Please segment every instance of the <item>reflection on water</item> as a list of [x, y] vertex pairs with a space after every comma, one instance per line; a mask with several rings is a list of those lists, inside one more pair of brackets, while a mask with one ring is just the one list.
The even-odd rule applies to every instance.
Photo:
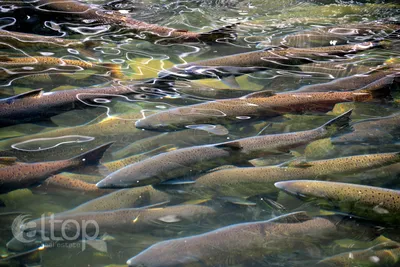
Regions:
[[229, 266], [399, 266], [400, 238], [397, 227], [400, 218], [399, 167], [399, 103], [400, 41], [400, 7], [396, 1], [241, 1], [231, 0], [161, 1], [156, 0], [122, 1], [2, 0], [0, 6], [0, 200], [1, 209], [0, 265], [15, 266]]

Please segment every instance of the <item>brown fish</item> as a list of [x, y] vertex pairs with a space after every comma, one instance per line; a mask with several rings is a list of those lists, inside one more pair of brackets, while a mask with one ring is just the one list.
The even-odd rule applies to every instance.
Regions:
[[[127, 261], [128, 265], [134, 267], [167, 267], [198, 266], [230, 266], [239, 264], [243, 264], [249, 261], [259, 261], [268, 255], [273, 255], [285, 252], [296, 251], [306, 249], [311, 245], [340, 237], [341, 223], [343, 222], [319, 217], [311, 218], [304, 212], [297, 212], [266, 221], [236, 224], [231, 226], [221, 228], [204, 234], [169, 240], [157, 243]], [[345, 233], [349, 236], [349, 230]]]
[[283, 191], [303, 199], [309, 200], [316, 199], [321, 206], [337, 209], [342, 211], [373, 220], [396, 223], [397, 224], [400, 217], [400, 191], [377, 187], [354, 184], [333, 182], [306, 180], [295, 180], [275, 183], [275, 186]]
[[46, 48], [56, 46], [64, 47], [83, 48], [90, 48], [95, 46], [96, 42], [89, 40], [90, 41], [84, 40], [77, 40], [67, 39], [56, 37], [52, 37], [40, 35], [25, 33], [16, 32], [3, 30], [0, 30], [0, 41], [11, 45], [18, 48], [32, 47], [39, 48]]
[[332, 140], [333, 145], [357, 144], [380, 144], [389, 143], [395, 140], [399, 137], [400, 123], [400, 113], [396, 113], [389, 116], [369, 119], [358, 121], [351, 125], [353, 131], [334, 138]]
[[169, 70], [161, 71], [158, 76], [163, 78], [166, 77], [181, 77], [193, 79], [195, 78], [200, 79], [207, 77], [213, 77], [236, 76], [264, 70], [271, 68], [288, 69], [298, 69], [298, 65], [314, 62], [310, 59], [312, 58], [333, 55], [342, 55], [364, 51], [368, 49], [390, 45], [385, 41], [379, 42], [367, 42], [349, 45], [345, 45], [311, 48], [303, 48], [273, 49], [258, 51], [243, 53], [199, 61], [178, 65]]
[[85, 153], [67, 160], [32, 163], [19, 163], [17, 162], [10, 166], [1, 168], [0, 171], [0, 192], [5, 193], [17, 189], [28, 187], [41, 182], [53, 175], [67, 170], [93, 165], [97, 165], [103, 154], [111, 145], [112, 143], [104, 145]]
[[109, 175], [96, 185], [100, 188], [116, 188], [133, 187], [160, 183], [169, 179], [178, 178], [184, 176], [191, 176], [219, 166], [235, 163], [247, 163], [248, 160], [266, 155], [280, 154], [284, 153], [293, 148], [302, 146], [312, 141], [328, 137], [335, 133], [344, 129], [348, 124], [351, 111], [349, 111], [323, 125], [315, 129], [306, 131], [271, 135], [264, 135], [240, 139], [235, 141], [211, 145], [207, 145], [184, 148], [157, 155], [150, 158], [125, 167]]
[[51, 92], [44, 92], [42, 89], [34, 90], [4, 99], [0, 99], [0, 127], [27, 122], [36, 122], [42, 120], [47, 120], [51, 117], [73, 109], [77, 106], [81, 106], [84, 108], [90, 108], [90, 105], [82, 104], [99, 99], [109, 99], [113, 97], [117, 97], [123, 95], [134, 95], [137, 88], [141, 87], [145, 87], [145, 85], [133, 84], [135, 85], [123, 86], [93, 87], [59, 91]]
[[127, 189], [123, 189], [113, 192], [109, 194], [89, 201], [80, 205], [73, 209], [67, 211], [65, 212], [72, 213], [79, 213], [93, 211], [102, 211], [123, 209], [140, 207], [154, 205], [158, 203], [162, 203], [170, 201], [170, 196], [166, 193], [155, 189], [151, 186], [145, 186], [143, 187], [133, 188]]
[[356, 174], [368, 170], [390, 165], [400, 161], [400, 155], [397, 151], [396, 153], [384, 153], [354, 156], [323, 160], [303, 162], [290, 162], [284, 166], [249, 167], [241, 168], [229, 168], [210, 172], [198, 177], [194, 177], [194, 183], [189, 185], [185, 185], [183, 189], [176, 188], [199, 197], [229, 197], [226, 199], [232, 199], [236, 202], [240, 202], [240, 199], [244, 199], [253, 196], [273, 193], [278, 190], [274, 187], [274, 183], [287, 180], [296, 180], [317, 178], [321, 180], [328, 177], [338, 180], [344, 175]]
[[387, 97], [390, 93], [390, 89], [385, 87], [374, 90], [364, 90], [337, 92], [289, 92], [276, 94], [270, 91], [263, 91], [250, 94], [240, 98], [210, 101], [198, 104], [174, 108], [156, 113], [139, 120], [135, 124], [137, 128], [152, 130], [166, 131], [170, 130], [183, 129], [191, 125], [204, 124], [222, 124], [235, 122], [237, 123], [245, 120], [263, 117], [273, 117], [288, 113], [302, 113], [308, 111], [313, 111], [326, 112], [331, 110], [335, 104], [343, 102], [366, 102], [381, 98]]
[[146, 38], [158, 40], [159, 39], [163, 39], [169, 42], [183, 42], [214, 41], [221, 38], [232, 37], [232, 26], [227, 26], [223, 28], [204, 33], [191, 32], [191, 31], [166, 27], [137, 20], [123, 15], [117, 11], [112, 11], [104, 10], [98, 7], [81, 3], [73, 0], [69, 1], [59, 0], [40, 0], [38, 8], [44, 10], [49, 9], [71, 14], [70, 15], [85, 19], [94, 20], [106, 24], [110, 24], [114, 26], [119, 26], [141, 35], [138, 37], [136, 34], [135, 37], [143, 39], [141, 36], [145, 36]]
[[27, 57], [16, 57], [0, 56], [0, 67], [8, 71], [2, 71], [4, 75], [8, 76], [10, 74], [21, 74], [23, 73], [28, 74], [32, 72], [46, 71], [52, 69], [56, 68], [60, 69], [64, 71], [78, 71], [84, 69], [88, 69], [97, 71], [101, 72], [108, 71], [111, 76], [115, 78], [119, 78], [123, 77], [119, 64], [109, 63], [96, 63], [73, 59], [68, 59], [52, 57], [43, 56]]
[[[59, 233], [63, 231], [73, 232], [86, 231], [86, 233], [91, 233], [97, 229], [100, 233], [113, 233], [117, 232], [128, 233], [137, 233], [145, 231], [150, 231], [154, 229], [167, 227], [175, 224], [190, 223], [197, 222], [203, 218], [208, 218], [216, 215], [216, 211], [212, 208], [206, 206], [194, 205], [179, 205], [175, 206], [170, 206], [162, 208], [145, 208], [123, 209], [108, 211], [87, 212], [77, 213], [65, 213], [57, 214], [51, 217], [42, 218], [28, 222], [22, 226], [24, 231], [39, 230], [43, 230], [49, 231], [54, 229], [55, 233]], [[70, 224], [71, 219], [78, 224]], [[97, 222], [95, 224], [86, 222]], [[54, 224], [51, 226], [52, 219]]]
[[376, 82], [382, 83], [381, 85], [383, 86], [392, 84], [395, 80], [395, 76], [399, 76], [400, 70], [392, 69], [379, 69], [363, 74], [356, 75], [333, 80], [333, 81], [326, 83], [318, 84], [303, 86], [295, 91], [302, 92], [316, 92], [339, 91], [349, 91], [363, 88]]
[[[60, 195], [61, 194], [71, 195], [71, 192], [74, 192], [87, 195], [100, 196], [111, 193], [114, 190], [100, 189], [96, 187], [95, 183], [90, 183], [83, 180], [81, 178], [82, 175], [71, 173], [62, 173], [50, 177], [43, 182], [39, 187], [34, 188], [30, 189], [35, 193]], [[101, 176], [93, 176], [98, 180], [93, 182], [98, 182], [101, 178]]]

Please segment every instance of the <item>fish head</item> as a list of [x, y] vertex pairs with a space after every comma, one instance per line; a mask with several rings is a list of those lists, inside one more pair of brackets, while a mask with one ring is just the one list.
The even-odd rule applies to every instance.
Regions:
[[171, 121], [166, 117], [170, 117], [167, 115], [163, 115], [161, 116], [150, 116], [136, 121], [135, 126], [136, 128], [141, 129], [156, 131], [170, 131], [174, 129], [174, 127], [172, 127]]
[[131, 267], [168, 267], [191, 266], [195, 267], [198, 266], [202, 266], [200, 261], [189, 249], [185, 248], [185, 241], [181, 239], [173, 240], [160, 242], [155, 244], [127, 261], [127, 265]]
[[109, 188], [113, 189], [118, 188], [127, 188], [138, 187], [160, 183], [161, 180], [156, 176], [152, 175], [151, 171], [144, 170], [142, 171], [143, 168], [137, 164], [132, 164], [136, 166], [129, 165], [109, 175], [105, 178], [96, 184], [97, 187], [103, 189]]
[[308, 197], [307, 196], [306, 193], [308, 192], [308, 188], [307, 183], [304, 183], [304, 181], [300, 181], [295, 180], [291, 181], [287, 181], [279, 182], [275, 183], [275, 187], [291, 195], [293, 195], [303, 199]]

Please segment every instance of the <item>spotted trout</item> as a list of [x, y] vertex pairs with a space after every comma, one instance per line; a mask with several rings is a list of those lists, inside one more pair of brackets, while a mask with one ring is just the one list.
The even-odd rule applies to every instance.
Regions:
[[153, 205], [169, 201], [171, 199], [167, 193], [155, 189], [151, 186], [145, 186], [143, 187], [133, 188], [127, 189], [123, 189], [116, 191], [104, 196], [91, 200], [80, 205], [72, 209], [63, 213], [76, 213], [113, 210], [123, 209], [134, 208]]
[[58, 37], [52, 37], [40, 35], [25, 33], [16, 32], [3, 30], [0, 30], [0, 41], [12, 45], [13, 47], [22, 48], [30, 47], [41, 48], [45, 48], [57, 46], [63, 47], [74, 48], [90, 48], [95, 46], [95, 42], [91, 41], [66, 39]]
[[186, 106], [174, 108], [156, 113], [139, 120], [136, 123], [136, 127], [149, 130], [168, 131], [172, 130], [183, 129], [191, 125], [206, 124], [225, 124], [238, 123], [250, 119], [274, 117], [289, 113], [303, 113], [308, 111], [315, 112], [326, 112], [331, 110], [337, 103], [346, 102], [367, 102], [390, 96], [390, 88], [385, 87], [375, 90], [364, 90], [337, 92], [289, 92], [276, 94], [270, 91], [263, 91], [250, 94], [240, 98], [236, 98], [212, 101]]
[[367, 42], [355, 44], [312, 48], [269, 49], [265, 50], [243, 53], [210, 59], [184, 64], [177, 65], [170, 69], [161, 71], [158, 76], [162, 78], [168, 77], [171, 78], [181, 77], [191, 79], [201, 79], [207, 77], [212, 77], [237, 76], [249, 73], [257, 72], [271, 68], [286, 69], [293, 69], [298, 70], [298, 65], [306, 64], [314, 61], [310, 58], [338, 55], [344, 55], [379, 47], [386, 47], [389, 43], [385, 41], [379, 42]]
[[[27, 222], [23, 227], [24, 231], [38, 230], [39, 231], [43, 229], [47, 231], [51, 229], [58, 233], [65, 231], [76, 233], [80, 231], [86, 231], [86, 233], [90, 233], [98, 231], [101, 233], [113, 233], [117, 232], [128, 233], [137, 233], [145, 231], [150, 231], [154, 229], [167, 227], [175, 224], [190, 223], [197, 222], [203, 218], [208, 218], [216, 215], [216, 211], [212, 208], [206, 206], [194, 205], [179, 205], [175, 206], [170, 206], [162, 208], [138, 208], [124, 209], [109, 211], [88, 212], [69, 214], [62, 213], [54, 215], [54, 217], [43, 218]], [[72, 219], [75, 223], [70, 223]], [[89, 222], [96, 222], [94, 224]]]
[[303, 180], [299, 181], [295, 180], [275, 183], [275, 186], [283, 191], [296, 196], [302, 199], [309, 200], [315, 199], [320, 206], [326, 207], [332, 209], [339, 209], [340, 211], [350, 213], [355, 215], [373, 220], [397, 224], [400, 217], [400, 191], [376, 187], [355, 184], [321, 181]]
[[99, 147], [90, 151], [67, 160], [32, 163], [22, 163], [16, 162], [10, 166], [6, 167], [0, 168], [0, 192], [3, 193], [9, 192], [16, 189], [25, 188], [40, 183], [51, 176], [58, 173], [69, 170], [79, 168], [83, 168], [84, 166], [97, 165], [104, 153], [111, 145], [111, 143]]
[[43, 71], [52, 71], [55, 69], [66, 71], [80, 71], [84, 69], [94, 70], [103, 73], [108, 71], [109, 75], [115, 78], [119, 78], [123, 77], [119, 64], [109, 63], [97, 63], [80, 60], [72, 59], [68, 59], [44, 56], [26, 57], [18, 57], [0, 56], [0, 66], [3, 70], [0, 74], [1, 75], [19, 74], [24, 73], [28, 74]]
[[341, 236], [345, 233], [349, 236], [349, 231], [342, 231], [342, 220], [323, 218], [321, 217], [311, 218], [304, 212], [297, 212], [265, 221], [238, 224], [221, 228], [204, 234], [159, 242], [140, 253], [127, 261], [127, 264], [132, 267], [172, 267], [195, 266], [229, 266], [251, 262], [258, 262], [268, 255], [275, 255], [284, 252], [297, 251], [306, 249], [313, 244], [322, 243], [323, 241], [332, 240]]
[[227, 26], [223, 28], [203, 33], [192, 32], [187, 30], [170, 28], [154, 24], [151, 24], [128, 17], [117, 11], [113, 11], [105, 10], [97, 6], [89, 5], [73, 0], [69, 1], [59, 0], [41, 0], [37, 2], [38, 6], [37, 8], [43, 10], [49, 9], [52, 10], [70, 14], [79, 18], [97, 21], [101, 23], [108, 24], [125, 28], [136, 34], [136, 38], [155, 40], [162, 39], [166, 40], [169, 42], [193, 42], [206, 41], [204, 42], [214, 41], [221, 38], [233, 37], [233, 26]]
[[260, 157], [263, 155], [271, 155], [284, 153], [293, 148], [302, 146], [312, 141], [328, 137], [348, 127], [349, 117], [352, 111], [348, 111], [323, 125], [315, 129], [306, 131], [271, 135], [264, 135], [240, 139], [231, 142], [209, 145], [197, 146], [179, 149], [154, 156], [150, 158], [125, 167], [109, 175], [96, 185], [100, 188], [116, 188], [133, 187], [160, 183], [169, 179], [181, 177], [187, 175], [194, 175], [213, 168], [235, 162], [241, 163], [250, 159]]
[[357, 74], [349, 77], [339, 78], [327, 83], [317, 84], [304, 86], [296, 90], [298, 92], [316, 92], [339, 91], [348, 91], [360, 89], [364, 88], [366, 86], [379, 82], [381, 86], [389, 85], [395, 82], [396, 78], [398, 79], [398, 76], [400, 76], [400, 69], [379, 69], [363, 74]]
[[351, 175], [400, 162], [400, 153], [384, 153], [354, 156], [323, 160], [303, 162], [290, 162], [285, 166], [248, 167], [242, 168], [229, 168], [210, 172], [198, 177], [194, 177], [194, 184], [184, 185], [183, 189], [177, 188], [178, 190], [195, 195], [197, 197], [203, 197], [207, 196], [214, 197], [226, 197], [247, 198], [252, 196], [272, 193], [278, 190], [274, 187], [274, 183], [281, 181], [290, 180], [310, 179], [315, 178], [321, 179], [328, 178], [336, 180], [344, 179], [343, 175]]
[[[90, 108], [92, 102], [96, 103], [97, 99], [103, 100], [124, 95], [135, 95], [135, 89], [140, 85], [131, 85], [129, 86], [123, 86], [93, 87], [51, 92], [45, 92], [40, 89], [34, 90], [4, 99], [0, 99], [0, 127], [29, 122], [36, 122], [42, 120], [47, 120], [51, 117], [73, 109], [77, 106], [84, 108]], [[89, 101], [89, 105], [85, 104]]]

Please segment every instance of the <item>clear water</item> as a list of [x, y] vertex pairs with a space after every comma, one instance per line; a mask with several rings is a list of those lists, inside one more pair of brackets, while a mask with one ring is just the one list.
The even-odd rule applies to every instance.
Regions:
[[[126, 11], [128, 16], [151, 23], [198, 32], [206, 32], [229, 24], [240, 23], [237, 27], [237, 40], [223, 40], [217, 43], [157, 44], [144, 40], [133, 39], [130, 33], [116, 27], [77, 18], [72, 15], [38, 9], [36, 3], [4, 0], [0, 2], [0, 29], [66, 38], [81, 41], [94, 41], [95, 45], [87, 49], [59, 47], [22, 47], [8, 44], [6, 40], [0, 40], [0, 63], [7, 57], [27, 57], [48, 56], [82, 60], [95, 63], [110, 62], [120, 66], [124, 75], [118, 79], [110, 78], [107, 68], [94, 70], [65, 65], [49, 67], [27, 66], [12, 67], [2, 63], [0, 70], [0, 96], [4, 98], [41, 88], [48, 92], [93, 86], [102, 87], [114, 82], [123, 85], [156, 78], [158, 73], [175, 65], [281, 45], [307, 47], [329, 46], [338, 42], [353, 43], [385, 37], [390, 29], [379, 26], [387, 22], [400, 23], [399, 4], [394, 1], [296, 1], [292, 0], [270, 1], [160, 1], [152, 0], [113, 2], [101, 1], [86, 1], [92, 4]], [[0, 157], [14, 157], [23, 162], [42, 162], [67, 159], [106, 143], [115, 142], [102, 159], [102, 163], [150, 151], [149, 156], [170, 150], [197, 145], [211, 144], [264, 134], [276, 134], [312, 129], [353, 107], [352, 121], [388, 116], [398, 112], [398, 92], [392, 87], [393, 100], [383, 103], [339, 103], [329, 113], [309, 112], [302, 114], [288, 114], [271, 118], [248, 121], [243, 117], [243, 123], [226, 125], [226, 132], [215, 135], [204, 130], [162, 133], [154, 131], [134, 129], [135, 121], [145, 116], [171, 108], [213, 100], [216, 96], [191, 93], [179, 93], [179, 86], [193, 86], [190, 81], [180, 81], [177, 92], [165, 91], [148, 92], [142, 91], [126, 96], [116, 96], [109, 100], [100, 98], [93, 102], [83, 101], [74, 109], [51, 118], [51, 123], [40, 120], [0, 128]], [[183, 203], [200, 203], [217, 209], [217, 215], [212, 218], [200, 218], [189, 224], [185, 222], [169, 223], [138, 233], [131, 233], [121, 230], [98, 237], [107, 244], [107, 250], [97, 250], [90, 246], [83, 250], [80, 242], [64, 242], [40, 252], [40, 259], [32, 262], [45, 266], [105, 266], [124, 265], [127, 260], [157, 242], [207, 232], [221, 227], [238, 223], [266, 220], [292, 211], [306, 210], [318, 215], [317, 206], [284, 196], [277, 192], [251, 198], [256, 205], [235, 205], [224, 199], [199, 195], [188, 199], [171, 201], [168, 205]], [[229, 86], [216, 79], [196, 80], [196, 84], [217, 88], [226, 99], [232, 94], [236, 97], [264, 89], [282, 92], [294, 90], [306, 85], [328, 82], [335, 79], [357, 74], [363, 74], [389, 62], [396, 62], [400, 56], [399, 43], [394, 39], [391, 48], [380, 48], [303, 65], [300, 70], [269, 69], [236, 77], [241, 92], [229, 90]], [[22, 189], [0, 195], [2, 206], [0, 245], [1, 253], [5, 257], [12, 254], [5, 245], [14, 236], [10, 226], [19, 212], [34, 218], [68, 210], [99, 196], [89, 192], [45, 188], [43, 184], [37, 188]], [[321, 259], [343, 252], [372, 246], [373, 242], [341, 239], [322, 245], [310, 244], [307, 250], [283, 251], [259, 258], [254, 262], [232, 263], [226, 262], [227, 266], [295, 266], [314, 265]], [[298, 148], [294, 154], [313, 160], [346, 156], [398, 151], [399, 128], [393, 127], [381, 140], [380, 144], [351, 142], [343, 146], [335, 146], [326, 139]], [[359, 183], [398, 189], [398, 164], [372, 172], [352, 173]], [[347, 28], [343, 33], [331, 38], [322, 33], [315, 43], [305, 40], [285, 44], [284, 37], [293, 34], [322, 30], [328, 28]], [[264, 166], [279, 164], [293, 158], [293, 153], [251, 160], [255, 166]], [[389, 226], [385, 236], [396, 241], [400, 240], [395, 227]], [[369, 29], [357, 35], [346, 35], [352, 29], [357, 29], [357, 25], [368, 25]], [[85, 176], [88, 183], [95, 183], [104, 177], [90, 172], [94, 176]], [[373, 137], [376, 128], [368, 130]], [[334, 175], [328, 180], [335, 180], [339, 175]], [[78, 169], [77, 173], [88, 174]], [[122, 154], [115, 154], [125, 148]], [[15, 260], [16, 265], [23, 260]]]

